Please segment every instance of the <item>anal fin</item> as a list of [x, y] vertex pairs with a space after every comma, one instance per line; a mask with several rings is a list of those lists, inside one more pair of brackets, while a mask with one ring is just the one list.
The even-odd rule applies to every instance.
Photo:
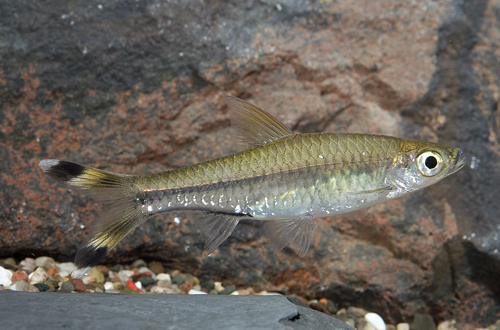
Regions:
[[300, 257], [304, 257], [308, 250], [312, 237], [314, 225], [314, 217], [309, 215], [305, 215], [297, 218], [274, 220], [270, 221], [269, 226], [271, 239], [271, 243], [277, 251], [283, 249], [286, 245], [290, 244]]

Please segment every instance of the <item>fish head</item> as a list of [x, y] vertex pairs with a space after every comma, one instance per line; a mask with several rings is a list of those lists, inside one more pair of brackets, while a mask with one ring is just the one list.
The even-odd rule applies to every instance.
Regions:
[[407, 140], [403, 139], [400, 143], [400, 151], [392, 160], [388, 173], [386, 182], [393, 187], [393, 191], [398, 191], [397, 196], [427, 187], [460, 170], [466, 164], [466, 158], [462, 156], [462, 151], [457, 148], [451, 148], [440, 144], [415, 140]]

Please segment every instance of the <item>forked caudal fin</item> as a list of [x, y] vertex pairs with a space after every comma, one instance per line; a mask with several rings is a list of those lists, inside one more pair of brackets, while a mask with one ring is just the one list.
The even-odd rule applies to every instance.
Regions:
[[39, 165], [42, 171], [59, 182], [82, 190], [86, 192], [97, 201], [101, 202], [103, 210], [97, 222], [89, 234], [78, 250], [75, 259], [76, 268], [71, 277], [78, 278], [84, 275], [87, 271], [101, 262], [107, 254], [128, 232], [147, 219], [148, 215], [142, 213], [140, 207], [134, 203], [135, 190], [134, 189], [134, 176], [122, 175], [83, 166], [74, 163], [51, 159], [41, 161]]

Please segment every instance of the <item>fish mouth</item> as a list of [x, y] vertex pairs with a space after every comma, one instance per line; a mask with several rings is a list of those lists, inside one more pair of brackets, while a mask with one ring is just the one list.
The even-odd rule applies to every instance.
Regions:
[[450, 174], [452, 174], [458, 171], [464, 167], [468, 158], [464, 157], [462, 159], [462, 153], [464, 153], [460, 150], [458, 150], [457, 155], [455, 159], [455, 163], [453, 167], [451, 169]]

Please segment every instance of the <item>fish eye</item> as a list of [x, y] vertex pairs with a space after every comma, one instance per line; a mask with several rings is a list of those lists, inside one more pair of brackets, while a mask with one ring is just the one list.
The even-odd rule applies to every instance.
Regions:
[[443, 167], [443, 161], [441, 156], [438, 152], [432, 151], [426, 151], [422, 153], [417, 157], [417, 163], [418, 169], [422, 175], [430, 177], [440, 173]]

